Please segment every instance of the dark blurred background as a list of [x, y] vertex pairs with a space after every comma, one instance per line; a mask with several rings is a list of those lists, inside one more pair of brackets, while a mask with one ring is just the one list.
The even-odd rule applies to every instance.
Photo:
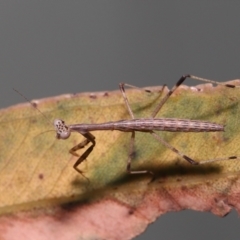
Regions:
[[[165, 83], [170, 87], [177, 81], [182, 74], [188, 73], [207, 78], [222, 81], [240, 78], [240, 20], [239, 16], [240, 2], [236, 1], [166, 1], [162, 3], [158, 1], [35, 1], [9, 1], [0, 1], [0, 94], [1, 98], [0, 107], [3, 108], [23, 101], [20, 96], [13, 91], [12, 87], [17, 89], [30, 99], [35, 99], [53, 96], [65, 93], [89, 92], [118, 89], [118, 82], [125, 82], [140, 86], [161, 85]], [[160, 217], [158, 221], [151, 225], [144, 234], [136, 238], [137, 240], [150, 239], [212, 239], [240, 239], [240, 221], [235, 211], [231, 212], [226, 218], [220, 218], [208, 213], [202, 213], [191, 211], [183, 211], [178, 213], [169, 213]], [[188, 80], [189, 85], [201, 84], [200, 82]]]

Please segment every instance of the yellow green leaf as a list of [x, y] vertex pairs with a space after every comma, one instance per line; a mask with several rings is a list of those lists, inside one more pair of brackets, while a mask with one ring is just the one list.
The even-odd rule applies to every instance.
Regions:
[[[1, 110], [0, 115], [1, 132], [0, 173], [0, 214], [15, 213], [23, 210], [46, 209], [55, 208], [50, 218], [56, 224], [55, 214], [60, 213], [69, 219], [75, 218], [73, 233], [82, 233], [83, 238], [97, 238], [108, 239], [112, 237], [107, 227], [102, 227], [101, 222], [115, 228], [121, 228], [124, 233], [112, 239], [130, 238], [141, 232], [160, 215], [168, 211], [175, 211], [187, 208], [204, 211], [210, 211], [221, 216], [225, 215], [233, 205], [239, 211], [238, 198], [239, 194], [239, 180], [240, 160], [223, 161], [199, 166], [193, 166], [159, 143], [148, 133], [136, 133], [134, 157], [132, 164], [132, 170], [152, 170], [155, 174], [156, 180], [150, 184], [151, 176], [147, 175], [128, 175], [126, 169], [131, 133], [126, 133], [115, 131], [100, 131], [92, 132], [96, 138], [96, 145], [93, 151], [79, 167], [90, 182], [85, 179], [72, 168], [77, 159], [67, 151], [84, 139], [79, 133], [73, 133], [68, 140], [59, 140], [55, 138], [54, 127], [50, 124], [56, 118], [63, 119], [66, 124], [89, 123], [99, 123], [130, 118], [119, 90], [111, 92], [71, 94], [45, 99], [33, 101], [39, 110], [47, 117], [48, 121], [35, 109], [28, 103], [18, 105]], [[159, 132], [160, 136], [180, 151], [197, 161], [240, 155], [240, 128], [239, 124], [240, 102], [240, 88], [232, 89], [221, 86], [213, 87], [208, 84], [195, 88], [181, 87], [173, 94], [160, 111], [157, 117], [179, 118], [209, 121], [225, 125], [225, 132], [184, 133], [178, 132]], [[149, 117], [155, 106], [166, 93], [167, 89], [161, 92], [162, 87], [151, 87], [152, 93], [148, 93], [138, 90], [126, 90], [130, 103], [136, 118]], [[71, 208], [74, 212], [69, 211], [69, 203], [75, 203]], [[38, 222], [30, 222], [29, 229]], [[239, 86], [239, 80], [231, 82]], [[98, 231], [92, 227], [99, 224]], [[79, 156], [85, 150], [78, 150]]]

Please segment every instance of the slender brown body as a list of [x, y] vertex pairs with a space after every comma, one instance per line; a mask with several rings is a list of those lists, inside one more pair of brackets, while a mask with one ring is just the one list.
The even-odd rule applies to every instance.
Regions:
[[69, 125], [69, 128], [74, 131], [81, 132], [88, 131], [111, 130], [117, 130], [125, 132], [140, 131], [147, 131], [145, 132], [154, 131], [159, 131], [182, 132], [207, 132], [224, 131], [224, 126], [219, 124], [205, 121], [195, 120], [184, 119], [162, 118], [155, 119], [153, 118], [143, 118], [139, 119], [123, 120], [113, 122], [109, 122], [97, 124], [79, 124]]

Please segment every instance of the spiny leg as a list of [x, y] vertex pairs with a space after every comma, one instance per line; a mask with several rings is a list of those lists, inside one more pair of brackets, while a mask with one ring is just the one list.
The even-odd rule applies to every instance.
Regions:
[[201, 165], [210, 163], [220, 161], [232, 160], [236, 159], [240, 159], [240, 156], [233, 156], [222, 158], [218, 158], [206, 160], [197, 162], [191, 158], [187, 156], [175, 148], [164, 140], [157, 134], [154, 132], [150, 132], [154, 138], [164, 145], [165, 146], [170, 149], [178, 155], [190, 163], [190, 164], [195, 165]]
[[199, 77], [193, 75], [187, 74], [188, 75], [183, 75], [172, 88], [165, 96], [160, 102], [157, 106], [156, 108], [151, 115], [152, 118], [156, 118], [155, 117], [158, 113], [162, 107], [168, 99], [179, 86], [188, 78], [197, 80], [201, 81], [215, 84], [220, 85], [222, 85], [231, 88], [240, 87], [240, 86], [236, 86], [231, 84], [227, 84], [211, 80]]
[[80, 157], [78, 156], [80, 155], [75, 152], [78, 151], [80, 149], [85, 147], [90, 141], [91, 140], [86, 139], [84, 140], [69, 150], [69, 154], [70, 153], [75, 156], [78, 157]]
[[[88, 156], [92, 151], [96, 143], [95, 140], [95, 136], [93, 135], [89, 132], [85, 133], [81, 133], [86, 139], [69, 150], [70, 153], [75, 156], [78, 156], [79, 158], [78, 159], [73, 166], [74, 169], [89, 181], [89, 179], [85, 176], [81, 170], [77, 168]], [[93, 144], [79, 157], [80, 156], [75, 152], [78, 150], [85, 147], [90, 142]]]
[[126, 169], [129, 174], [147, 174], [147, 173], [152, 175], [152, 177], [151, 181], [155, 180], [154, 179], [154, 173], [148, 170], [132, 170], [131, 167], [131, 162], [133, 157], [134, 149], [135, 132], [136, 131], [132, 131], [130, 143], [129, 153], [128, 158], [127, 167]]
[[[132, 85], [124, 83], [120, 83], [119, 86], [121, 92], [126, 106], [131, 117], [133, 119], [135, 118], [129, 103], [128, 99], [126, 95], [125, 88], [125, 86], [138, 89], [142, 91], [143, 90], [146, 92], [151, 93], [152, 91], [147, 89], [143, 89]], [[166, 85], [164, 85], [161, 92], [162, 92]]]

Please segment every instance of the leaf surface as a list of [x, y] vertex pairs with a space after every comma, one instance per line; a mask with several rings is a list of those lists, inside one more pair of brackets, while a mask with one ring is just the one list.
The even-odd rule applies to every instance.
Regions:
[[[225, 216], [233, 206], [239, 213], [239, 180], [240, 160], [219, 162], [198, 166], [193, 166], [159, 143], [149, 133], [136, 133], [134, 157], [131, 165], [134, 170], [151, 170], [156, 174], [156, 180], [150, 184], [151, 175], [127, 175], [126, 168], [131, 134], [115, 131], [100, 131], [92, 132], [96, 138], [96, 146], [88, 158], [79, 167], [90, 181], [90, 183], [72, 168], [77, 158], [67, 151], [84, 139], [79, 133], [73, 133], [68, 140], [56, 140], [54, 131], [54, 126], [48, 123], [56, 118], [63, 119], [66, 124], [87, 123], [99, 123], [130, 118], [119, 91], [96, 93], [68, 94], [47, 99], [33, 101], [50, 121], [48, 121], [28, 103], [1, 110], [0, 119], [1, 128], [0, 177], [0, 213], [4, 216], [0, 218], [0, 236], [4, 239], [14, 239], [14, 232], [23, 232], [18, 237], [28, 233], [36, 234], [36, 239], [64, 239], [73, 239], [80, 235], [84, 239], [130, 239], [139, 234], [152, 222], [163, 213], [185, 209], [192, 209], [202, 211], [210, 211], [220, 216]], [[240, 127], [238, 122], [240, 113], [240, 88], [232, 89], [221, 86], [213, 87], [209, 84], [196, 86], [198, 88], [181, 87], [174, 93], [160, 111], [157, 117], [180, 118], [215, 122], [225, 125], [225, 132], [199, 133], [159, 132], [160, 136], [183, 153], [197, 161], [240, 155]], [[154, 108], [167, 91], [161, 92], [161, 87], [151, 87], [152, 93], [136, 90], [126, 90], [130, 103], [136, 118], [149, 117]], [[240, 84], [237, 80], [232, 82], [236, 85]], [[84, 150], [78, 150], [80, 155]], [[6, 212], [13, 215], [6, 216]], [[55, 227], [57, 231], [50, 231]]]

